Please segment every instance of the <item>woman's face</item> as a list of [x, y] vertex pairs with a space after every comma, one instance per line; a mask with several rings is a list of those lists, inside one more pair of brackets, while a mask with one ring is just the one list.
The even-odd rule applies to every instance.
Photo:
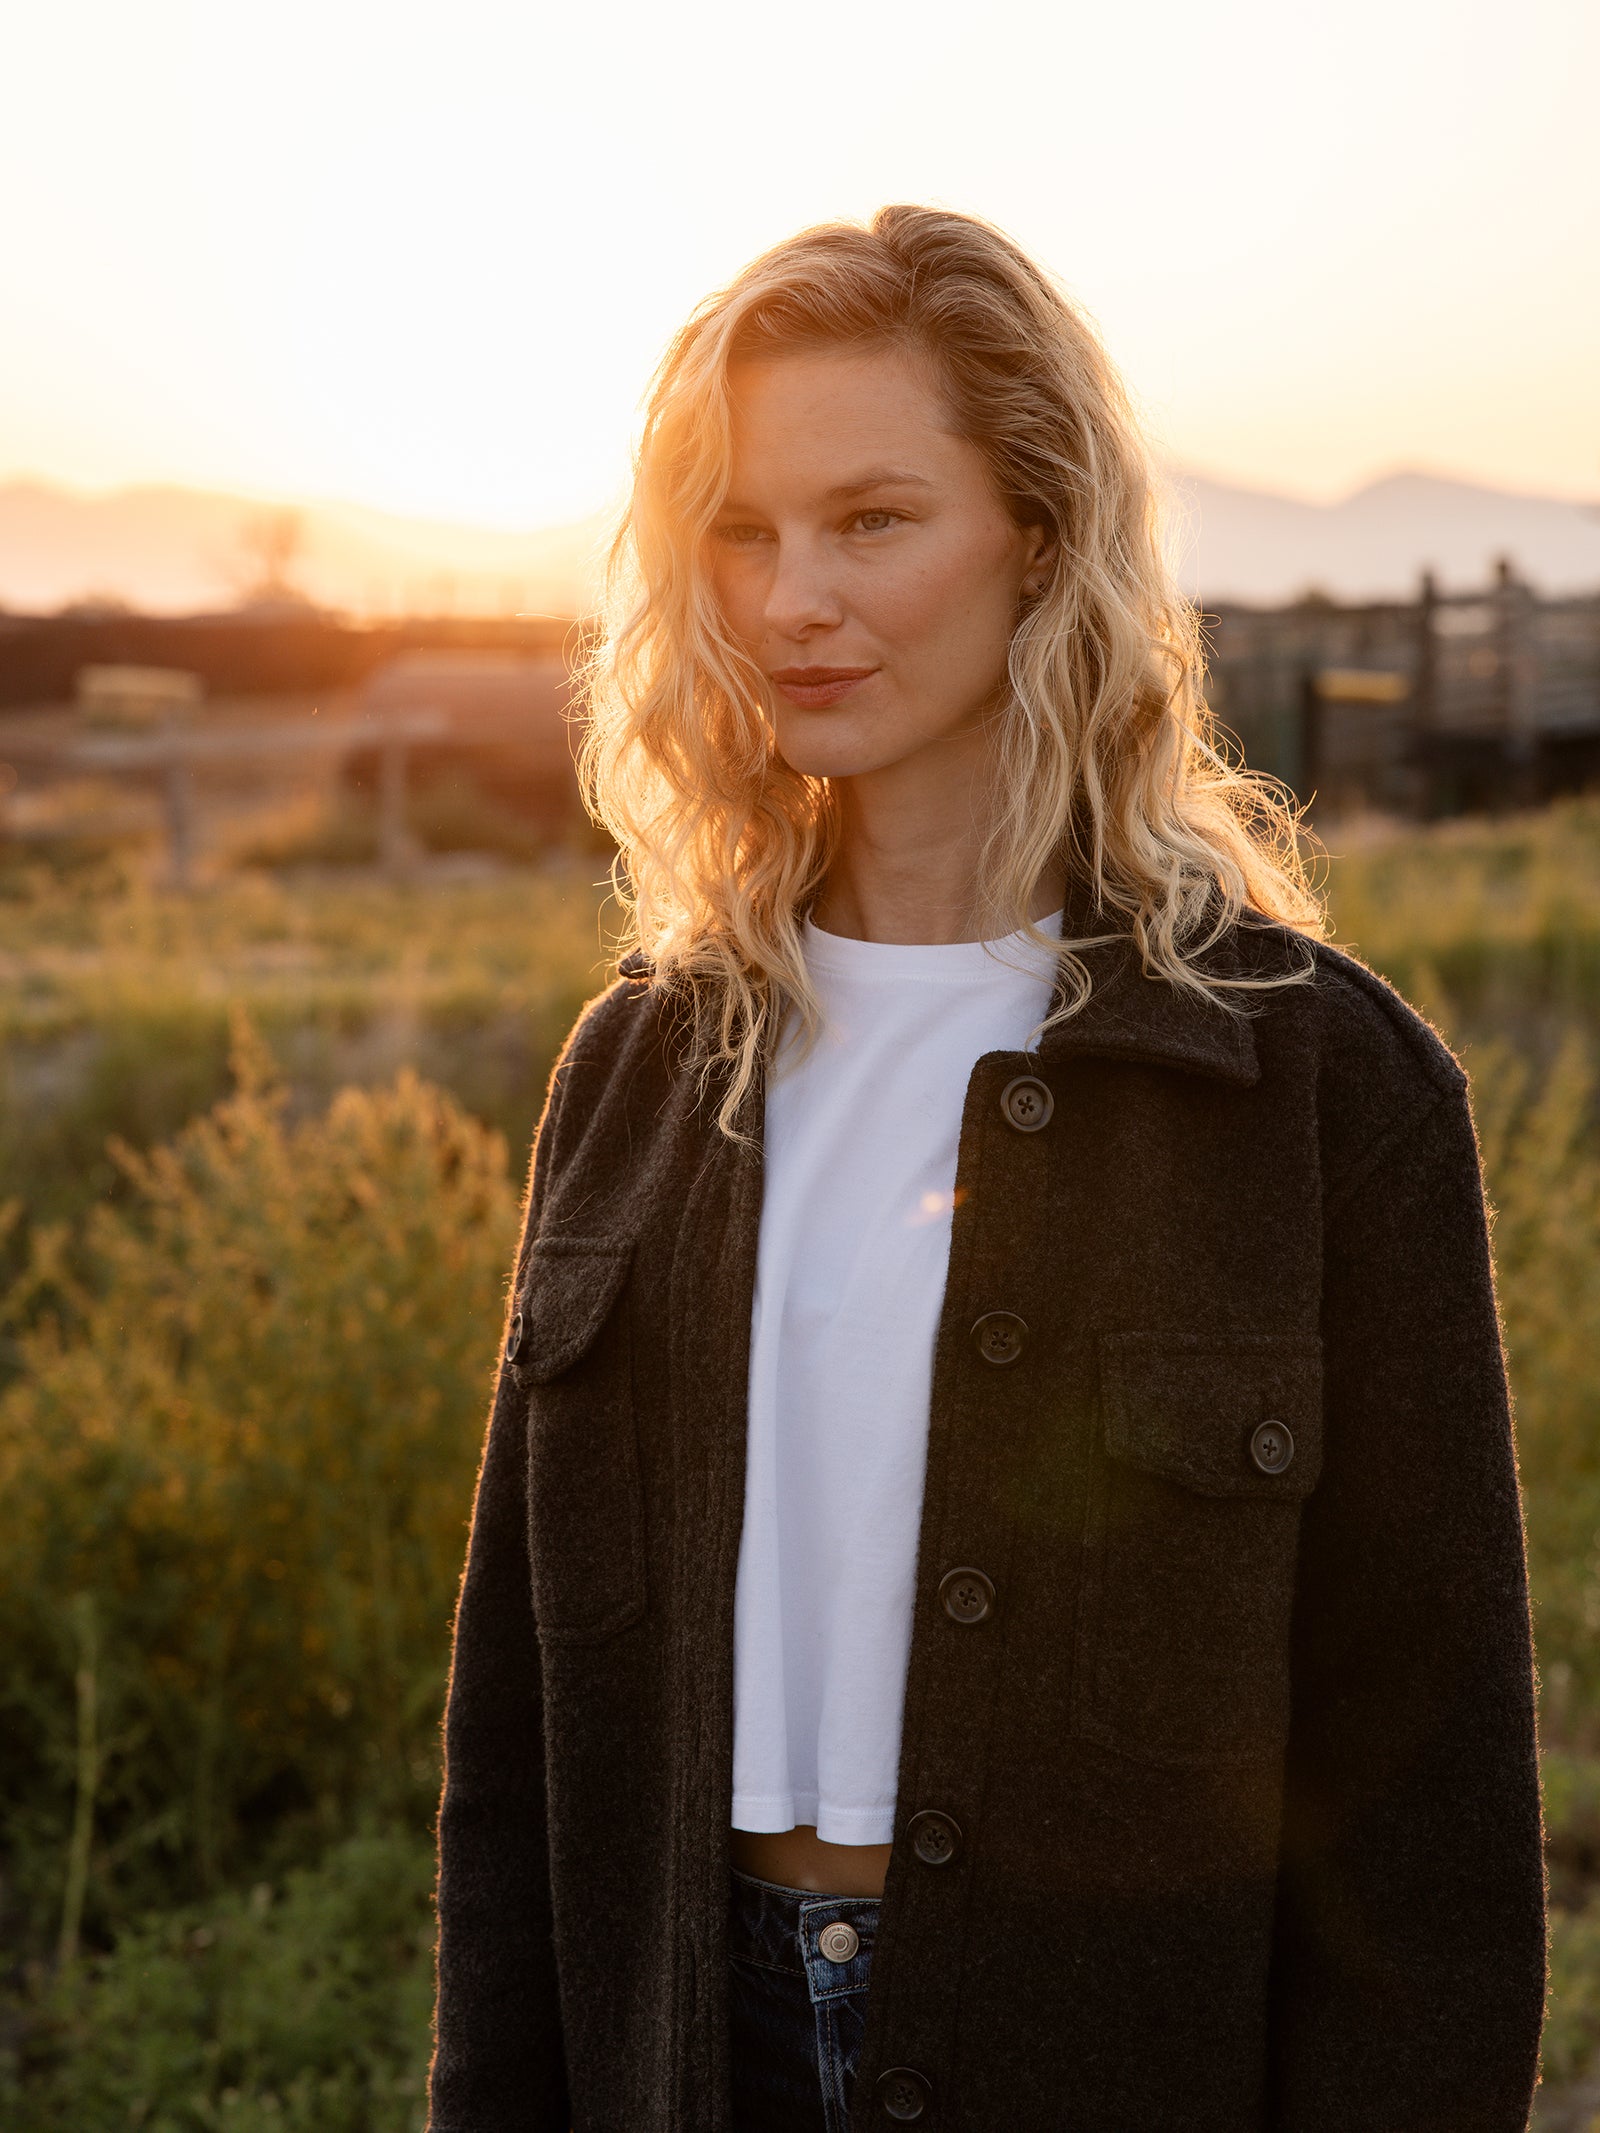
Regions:
[[796, 771], [832, 779], [868, 775], [934, 753], [962, 761], [1006, 684], [1006, 660], [1021, 594], [1042, 576], [1048, 558], [1042, 530], [1019, 528], [994, 492], [981, 452], [952, 430], [929, 370], [906, 352], [823, 349], [750, 360], [733, 369], [733, 465], [728, 499], [714, 528], [712, 577], [727, 627], [769, 679], [779, 752]]

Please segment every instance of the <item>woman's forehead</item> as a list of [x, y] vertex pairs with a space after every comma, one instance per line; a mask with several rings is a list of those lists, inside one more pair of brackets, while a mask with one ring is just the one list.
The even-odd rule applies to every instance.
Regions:
[[850, 349], [822, 348], [748, 358], [730, 367], [734, 485], [743, 490], [753, 485], [799, 487], [817, 502], [847, 502], [854, 495], [892, 486], [927, 489], [970, 477], [977, 454], [952, 428], [928, 364], [896, 348]]

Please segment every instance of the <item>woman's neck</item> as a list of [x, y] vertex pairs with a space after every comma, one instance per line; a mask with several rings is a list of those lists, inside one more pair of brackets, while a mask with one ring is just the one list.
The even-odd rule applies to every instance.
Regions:
[[[969, 782], [940, 781], [908, 794], [901, 781], [856, 778], [839, 782], [840, 831], [835, 855], [811, 914], [820, 929], [846, 937], [890, 944], [945, 944], [975, 939], [981, 936], [980, 868], [987, 831], [983, 791]], [[1061, 908], [1065, 872], [1054, 870], [1038, 882], [1026, 916], [1035, 921]]]

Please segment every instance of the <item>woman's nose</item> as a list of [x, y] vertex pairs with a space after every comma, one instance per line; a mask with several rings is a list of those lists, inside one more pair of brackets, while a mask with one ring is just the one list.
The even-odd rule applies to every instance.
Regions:
[[767, 625], [774, 633], [793, 638], [824, 628], [836, 626], [843, 617], [843, 605], [825, 556], [809, 543], [779, 543], [765, 603]]

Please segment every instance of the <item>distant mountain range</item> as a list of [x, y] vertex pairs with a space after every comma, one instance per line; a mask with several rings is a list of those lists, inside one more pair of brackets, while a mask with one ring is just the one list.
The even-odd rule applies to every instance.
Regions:
[[317, 604], [367, 615], [452, 612], [573, 614], [585, 604], [599, 576], [605, 521], [516, 532], [396, 515], [345, 503], [272, 504], [228, 494], [160, 485], [86, 495], [34, 481], [0, 482], [0, 606], [19, 612], [47, 612], [73, 602], [119, 601], [156, 613], [216, 611], [293, 588]]
[[1178, 548], [1189, 589], [1209, 599], [1274, 604], [1314, 588], [1346, 600], [1412, 595], [1424, 568], [1431, 568], [1445, 590], [1470, 590], [1488, 581], [1499, 557], [1509, 558], [1520, 576], [1546, 594], [1600, 592], [1600, 499], [1590, 503], [1498, 490], [1426, 473], [1397, 471], [1332, 504], [1309, 503], [1180, 473], [1173, 478], [1181, 509]]
[[[139, 487], [90, 496], [27, 480], [0, 484], [0, 605], [18, 612], [48, 612], [74, 602], [113, 600], [160, 613], [216, 610], [292, 588], [319, 604], [363, 614], [463, 612], [571, 614], [587, 604], [598, 581], [604, 520], [519, 533], [396, 515], [347, 504], [267, 505], [238, 496], [172, 487]], [[1186, 587], [1207, 600], [1275, 604], [1313, 588], [1344, 600], [1411, 595], [1424, 566], [1448, 589], [1469, 589], [1486, 582], [1498, 557], [1509, 556], [1520, 574], [1547, 593], [1600, 591], [1600, 505], [1496, 490], [1430, 474], [1401, 472], [1378, 480], [1335, 504], [1316, 504], [1242, 488], [1190, 473], [1175, 474], [1175, 544]]]

